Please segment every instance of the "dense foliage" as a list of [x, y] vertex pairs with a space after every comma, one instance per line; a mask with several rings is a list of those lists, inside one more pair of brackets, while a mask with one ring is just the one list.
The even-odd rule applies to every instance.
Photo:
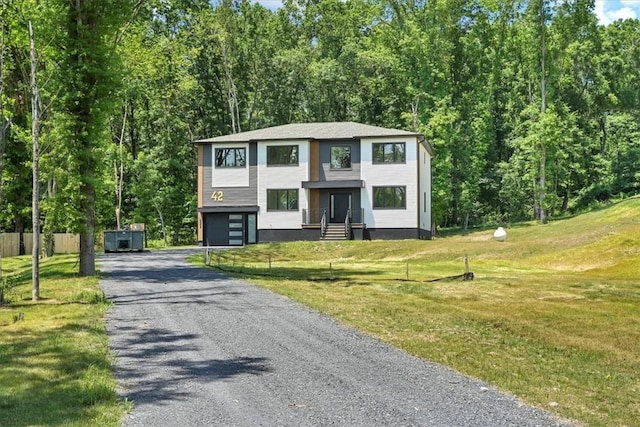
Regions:
[[[193, 241], [196, 203], [196, 139], [293, 122], [347, 120], [424, 132], [435, 151], [433, 179], [433, 213], [439, 227], [559, 216], [586, 208], [597, 201], [640, 192], [640, 21], [631, 19], [598, 26], [593, 0], [423, 0], [285, 0], [282, 7], [272, 11], [252, 1], [150, 0], [91, 1], [79, 12], [72, 7], [86, 2], [0, 0], [0, 173], [0, 231], [25, 231], [30, 223], [30, 123], [27, 21], [34, 23], [41, 76], [43, 224], [48, 231], [87, 230], [87, 212], [94, 212], [96, 230], [137, 222], [146, 223], [149, 235], [175, 243]], [[78, 27], [81, 12], [90, 25]]]

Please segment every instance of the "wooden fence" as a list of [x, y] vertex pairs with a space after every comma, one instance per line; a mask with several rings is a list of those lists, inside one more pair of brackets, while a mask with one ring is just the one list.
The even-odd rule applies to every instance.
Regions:
[[[67, 233], [54, 233], [54, 253], [79, 253], [79, 235]], [[20, 233], [0, 233], [0, 256], [5, 257], [9, 257], [18, 256], [20, 252]], [[33, 245], [33, 237], [32, 233], [22, 233], [25, 250], [25, 254], [31, 254]], [[44, 252], [43, 239], [43, 233], [40, 236], [40, 246]]]

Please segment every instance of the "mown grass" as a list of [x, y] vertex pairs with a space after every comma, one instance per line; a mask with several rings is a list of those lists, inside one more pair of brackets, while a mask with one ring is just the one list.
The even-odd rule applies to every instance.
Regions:
[[[640, 198], [633, 198], [590, 213], [544, 225], [523, 224], [508, 228], [508, 239], [504, 242], [493, 241], [491, 230], [425, 241], [305, 242], [254, 245], [213, 255], [210, 265], [244, 277], [259, 285], [288, 296], [419, 357], [447, 365], [461, 372], [487, 381], [529, 403], [591, 426], [640, 426]], [[434, 280], [463, 273], [465, 256], [469, 256], [470, 268], [475, 274], [474, 281]]]
[[108, 304], [98, 286], [98, 278], [76, 278], [77, 256], [60, 255], [42, 261], [40, 292], [42, 301], [31, 302], [31, 257], [2, 258], [3, 279], [8, 279], [11, 287], [5, 291], [6, 305], [0, 308], [0, 425], [15, 426], [50, 425], [81, 426], [91, 425], [117, 426], [126, 408], [118, 400], [107, 347], [107, 339], [103, 317]]

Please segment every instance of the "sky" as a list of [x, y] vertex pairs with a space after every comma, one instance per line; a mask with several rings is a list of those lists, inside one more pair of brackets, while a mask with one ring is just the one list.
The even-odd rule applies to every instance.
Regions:
[[[599, 24], [606, 25], [616, 20], [631, 18], [640, 19], [640, 0], [595, 0], [595, 12], [598, 18]], [[254, 0], [269, 9], [274, 10], [282, 6], [282, 0]]]
[[595, 10], [599, 23], [603, 25], [606, 25], [618, 19], [636, 18], [640, 18], [640, 0], [595, 0]]

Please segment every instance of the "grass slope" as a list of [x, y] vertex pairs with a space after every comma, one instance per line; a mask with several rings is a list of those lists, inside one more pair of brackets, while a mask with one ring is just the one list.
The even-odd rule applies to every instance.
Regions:
[[117, 426], [125, 409], [118, 401], [107, 348], [107, 339], [103, 317], [108, 304], [98, 286], [98, 278], [76, 278], [77, 256], [54, 256], [41, 262], [41, 302], [31, 302], [31, 256], [2, 259], [4, 283], [12, 286], [5, 293], [7, 304], [0, 308], [0, 425], [15, 426], [50, 425], [81, 426], [92, 425]]
[[[420, 357], [448, 365], [466, 374], [486, 380], [530, 403], [586, 424], [596, 426], [640, 426], [640, 198], [632, 198], [600, 210], [543, 225], [523, 224], [509, 228], [507, 242], [493, 241], [492, 229], [427, 241], [303, 242], [255, 245], [213, 256], [212, 266], [237, 273], [260, 285], [288, 296]], [[465, 254], [475, 275], [475, 281], [429, 281], [463, 272]]]

